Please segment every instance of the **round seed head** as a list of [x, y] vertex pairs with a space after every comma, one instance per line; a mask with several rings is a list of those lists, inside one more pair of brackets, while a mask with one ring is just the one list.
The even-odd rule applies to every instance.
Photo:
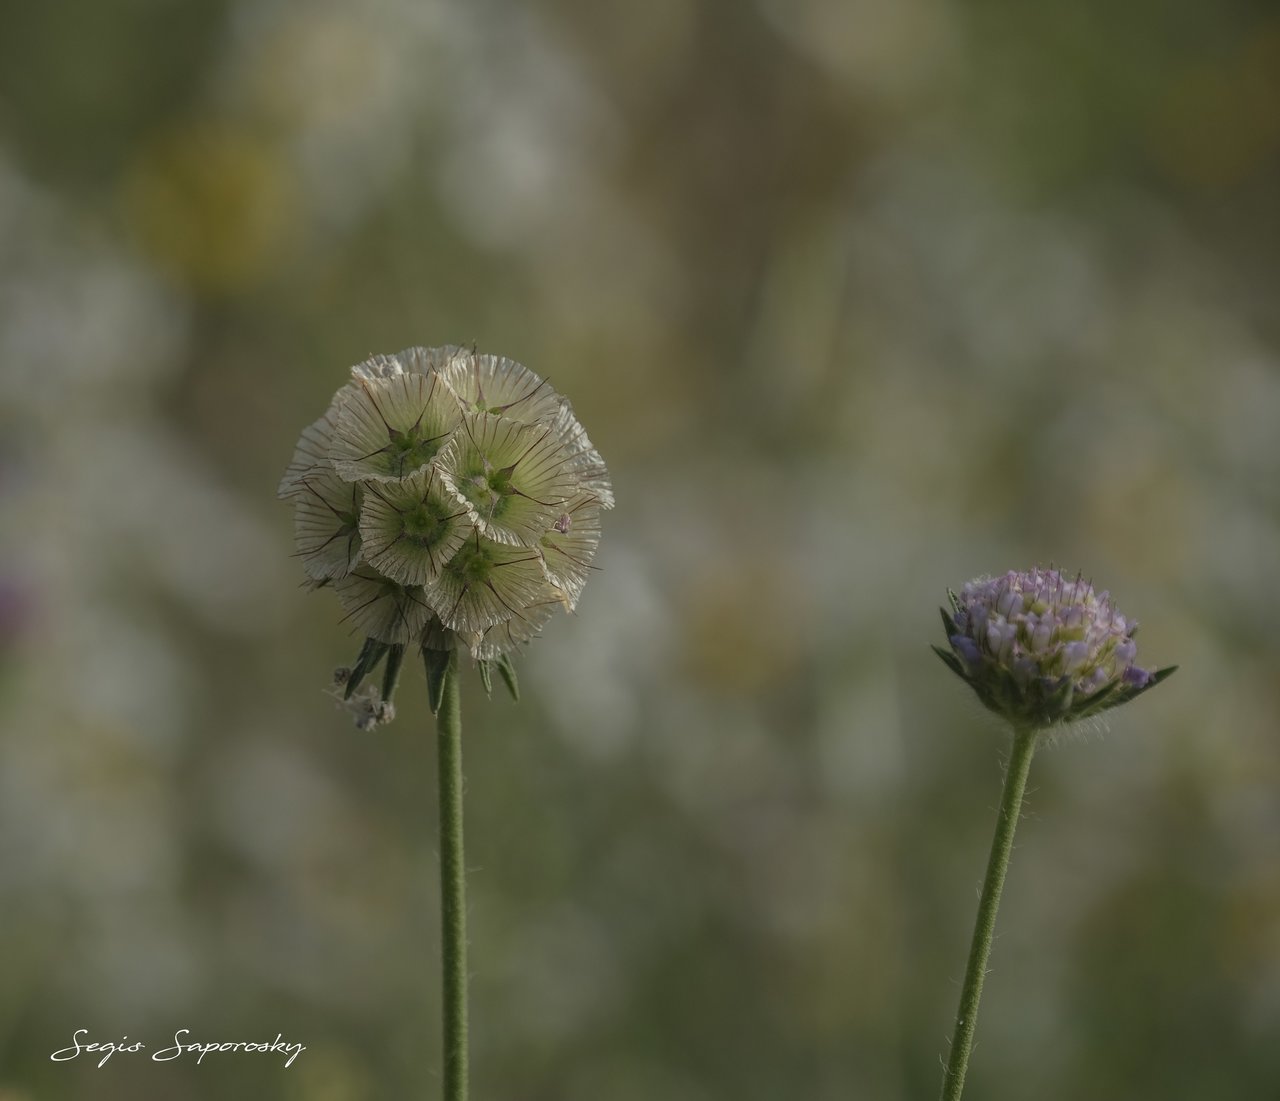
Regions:
[[378, 379], [360, 379], [341, 394], [328, 455], [338, 473], [347, 480], [397, 481], [429, 466], [451, 438], [461, 419], [458, 403], [438, 374], [410, 374]]
[[518, 546], [535, 546], [543, 533], [555, 523], [575, 489], [575, 479], [567, 468], [567, 455], [550, 427], [524, 424], [499, 416], [466, 414], [449, 454], [440, 460], [444, 480], [481, 532], [491, 540]]
[[366, 567], [361, 567], [335, 583], [334, 588], [346, 613], [342, 622], [349, 624], [354, 633], [389, 644], [404, 644], [418, 640], [432, 611], [426, 602], [422, 588], [403, 586]]
[[437, 656], [464, 643], [478, 660], [495, 661], [531, 639], [558, 608], [572, 611], [585, 585], [600, 538], [600, 513], [614, 504], [608, 471], [568, 403], [537, 375], [513, 360], [448, 345], [372, 356], [355, 367], [324, 415], [304, 430], [278, 489], [294, 505], [296, 542], [308, 589], [332, 587], [345, 609], [344, 619], [366, 642], [342, 691], [349, 698], [385, 657], [382, 693], [386, 711], [407, 645]]
[[466, 638], [482, 633], [492, 627], [525, 614], [524, 610], [545, 600], [547, 583], [539, 553], [533, 549], [496, 543], [475, 532], [462, 546], [441, 572], [434, 585], [427, 590], [427, 600], [444, 625]]
[[523, 365], [508, 358], [453, 349], [454, 354], [443, 369], [444, 376], [468, 413], [489, 414], [528, 424], [553, 424], [564, 400], [542, 379]]
[[583, 590], [593, 568], [591, 564], [598, 547], [601, 535], [599, 502], [593, 493], [579, 493], [566, 506], [561, 516], [541, 538], [539, 544], [542, 551], [547, 577], [556, 587], [564, 592], [572, 608]]
[[344, 481], [331, 468], [317, 467], [300, 479], [294, 496], [296, 552], [308, 577], [318, 580], [343, 578], [361, 561], [362, 543], [359, 527], [363, 492], [361, 484]]
[[433, 374], [443, 369], [454, 356], [463, 354], [463, 349], [450, 345], [436, 348], [412, 347], [393, 354], [377, 354], [351, 368], [352, 378], [369, 380], [393, 378], [406, 374]]
[[466, 639], [473, 657], [482, 660], [491, 660], [516, 650], [531, 641], [552, 617], [565, 606], [556, 590], [549, 586], [544, 589], [540, 600], [522, 609], [521, 614], [508, 619]]
[[404, 585], [426, 585], [434, 581], [474, 528], [467, 510], [444, 485], [435, 468], [420, 471], [398, 482], [369, 483], [360, 520], [360, 531], [369, 565], [388, 578]]
[[563, 399], [553, 423], [553, 428], [566, 453], [566, 467], [573, 477], [578, 489], [593, 494], [602, 509], [614, 508], [614, 496], [607, 468], [602, 457], [592, 444], [581, 424], [576, 418], [568, 401]]
[[318, 469], [332, 470], [332, 465], [327, 457], [336, 423], [336, 412], [337, 398], [323, 415], [303, 430], [290, 462], [278, 486], [277, 495], [280, 499], [289, 499], [298, 493], [302, 479]]

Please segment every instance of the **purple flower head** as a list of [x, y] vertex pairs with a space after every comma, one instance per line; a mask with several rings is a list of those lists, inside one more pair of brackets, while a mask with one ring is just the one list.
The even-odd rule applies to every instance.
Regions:
[[1039, 728], [1084, 718], [1131, 700], [1173, 673], [1175, 666], [1151, 672], [1136, 666], [1135, 622], [1118, 612], [1106, 591], [1098, 592], [1079, 575], [1071, 578], [1054, 569], [1036, 569], [969, 581], [958, 594], [950, 592], [951, 610], [941, 611], [951, 650], [933, 647], [950, 668], [971, 686], [987, 707], [1017, 726]]

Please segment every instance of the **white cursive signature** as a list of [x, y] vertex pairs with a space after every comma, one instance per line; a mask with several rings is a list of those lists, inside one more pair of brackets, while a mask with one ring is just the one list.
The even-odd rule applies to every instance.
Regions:
[[91, 1043], [80, 1044], [80, 1036], [89, 1034], [87, 1029], [79, 1029], [73, 1035], [73, 1046], [59, 1050], [49, 1057], [54, 1061], [64, 1061], [76, 1058], [83, 1052], [104, 1052], [97, 1065], [101, 1069], [115, 1052], [134, 1053], [141, 1050], [146, 1046], [140, 1041], [136, 1041], [132, 1044], [127, 1044], [127, 1036], [122, 1038], [119, 1042]]
[[[186, 1054], [197, 1054], [196, 1063], [200, 1064], [205, 1056], [213, 1052], [273, 1053], [288, 1055], [284, 1065], [288, 1068], [307, 1047], [299, 1043], [285, 1043], [281, 1033], [272, 1042], [260, 1041], [210, 1042], [186, 1041], [183, 1037], [190, 1037], [191, 1029], [180, 1029], [175, 1032], [172, 1045], [156, 1051], [151, 1056], [152, 1061], [170, 1061]], [[51, 1061], [66, 1061], [77, 1058], [81, 1053], [103, 1053], [96, 1066], [102, 1068], [115, 1053], [132, 1054], [144, 1050], [146, 1046], [141, 1040], [129, 1043], [127, 1035], [119, 1041], [87, 1042], [88, 1029], [77, 1029], [73, 1035], [73, 1045], [50, 1054]]]

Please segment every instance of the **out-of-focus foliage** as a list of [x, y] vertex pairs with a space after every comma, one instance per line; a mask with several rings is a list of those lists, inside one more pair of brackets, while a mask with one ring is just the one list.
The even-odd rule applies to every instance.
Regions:
[[[618, 499], [579, 616], [554, 623], [523, 660], [520, 706], [465, 698], [476, 1096], [534, 1101], [896, 1100], [934, 1096], [996, 798], [1003, 735], [929, 651], [944, 589], [977, 574], [1052, 562], [1102, 581], [1143, 625], [1143, 657], [1182, 672], [1114, 718], [1112, 732], [1040, 754], [1006, 894], [970, 1088], [989, 1100], [1266, 1097], [1280, 1078], [1280, 743], [1277, 736], [1280, 594], [1280, 20], [1267, 4], [716, 2], [492, 3], [65, 0], [4, 7], [0, 73], [0, 1095], [7, 1101], [271, 1096], [327, 1101], [430, 1095], [438, 1076], [433, 744], [421, 680], [407, 678], [394, 728], [358, 735], [321, 689], [355, 651], [334, 603], [296, 590], [289, 515], [272, 494], [298, 429], [367, 354], [457, 341], [517, 357], [571, 398], [614, 473]], [[294, 1040], [309, 1048], [287, 1071], [274, 1056], [49, 1061], [79, 1027], [101, 1040]]]

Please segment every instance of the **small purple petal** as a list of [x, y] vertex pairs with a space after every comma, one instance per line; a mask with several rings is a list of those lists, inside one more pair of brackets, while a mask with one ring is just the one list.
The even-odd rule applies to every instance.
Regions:
[[1022, 598], [1020, 594], [1006, 589], [1000, 596], [996, 603], [996, 610], [1002, 615], [1010, 618], [1018, 614], [1022, 607]]
[[1066, 672], [1073, 673], [1080, 669], [1088, 658], [1090, 650], [1088, 644], [1082, 641], [1076, 641], [1067, 644], [1063, 649]]
[[1018, 685], [1025, 688], [1037, 675], [1039, 668], [1039, 664], [1035, 659], [1028, 657], [1018, 657], [1013, 660], [1011, 669], [1015, 680]]
[[1152, 679], [1152, 673], [1135, 666], [1128, 666], [1122, 676], [1122, 680], [1125, 685], [1137, 688], [1145, 688]]
[[958, 634], [950, 637], [952, 647], [970, 672], [975, 672], [980, 668], [982, 659], [981, 652], [976, 643], [970, 638]]

